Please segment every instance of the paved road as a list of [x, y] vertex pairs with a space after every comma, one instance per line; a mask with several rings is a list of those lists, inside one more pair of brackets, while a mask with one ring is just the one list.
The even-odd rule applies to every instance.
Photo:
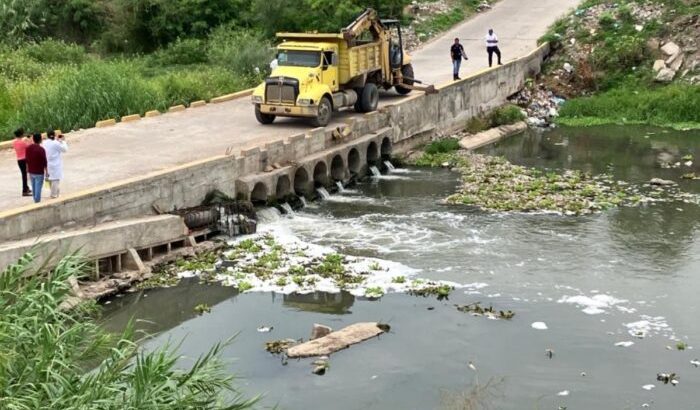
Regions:
[[[90, 129], [68, 134], [67, 139], [70, 146], [69, 153], [65, 155], [65, 178], [62, 184], [62, 194], [75, 193], [104, 183], [113, 182], [224, 153], [229, 147], [235, 151], [282, 138], [310, 129], [307, 124], [297, 119], [280, 119], [270, 126], [263, 126], [256, 123], [248, 97], [238, 100], [207, 106], [101, 129]], [[499, 36], [504, 61], [522, 56], [534, 48], [537, 40], [556, 19], [577, 4], [579, 0], [501, 0], [492, 10], [478, 15], [451, 30], [414, 53], [415, 76], [427, 83], [439, 84], [452, 80], [448, 49], [454, 38], [460, 36], [470, 59], [462, 65], [462, 77], [487, 67], [486, 54], [483, 38], [488, 28], [493, 28]], [[18, 196], [21, 189], [18, 169], [12, 151], [0, 152], [0, 211], [32, 203], [30, 198]], [[382, 99], [383, 103], [395, 102], [401, 97], [387, 93]], [[338, 123], [353, 113], [345, 112], [336, 117]]]

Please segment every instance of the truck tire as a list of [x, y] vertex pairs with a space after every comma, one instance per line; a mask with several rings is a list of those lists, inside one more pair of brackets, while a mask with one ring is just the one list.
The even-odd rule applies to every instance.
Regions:
[[271, 124], [275, 120], [276, 116], [272, 114], [262, 113], [260, 110], [260, 106], [256, 104], [255, 109], [255, 116], [258, 122], [265, 125]]
[[318, 127], [325, 127], [330, 122], [332, 115], [332, 105], [328, 97], [323, 97], [318, 105], [318, 112], [316, 117], [312, 118], [311, 122], [313, 126]]
[[[413, 79], [414, 77], [414, 73], [413, 68], [411, 64], [407, 64], [401, 68], [402, 76], [407, 77]], [[396, 84], [395, 88], [396, 92], [402, 95], [406, 95], [412, 91], [410, 88], [406, 88]], [[409, 85], [413, 85], [413, 80], [404, 80], [404, 84], [405, 83]]]
[[[376, 110], [378, 106], [379, 92], [377, 86], [373, 83], [366, 83], [362, 89], [358, 99], [359, 105], [360, 110], [357, 112], [366, 113], [371, 112]], [[358, 108], [356, 104], [356, 110]]]

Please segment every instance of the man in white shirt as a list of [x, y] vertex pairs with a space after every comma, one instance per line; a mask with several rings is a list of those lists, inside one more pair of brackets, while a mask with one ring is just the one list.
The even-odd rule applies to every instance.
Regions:
[[51, 198], [57, 198], [60, 192], [59, 188], [60, 180], [63, 179], [63, 163], [62, 154], [68, 151], [68, 146], [64, 139], [64, 135], [59, 135], [57, 139], [53, 130], [49, 130], [47, 133], [48, 140], [44, 142], [43, 146], [46, 152], [48, 180], [50, 184]]
[[501, 60], [501, 55], [500, 51], [498, 47], [498, 38], [494, 32], [493, 29], [489, 29], [487, 34], [485, 38], [487, 48], [489, 67], [493, 66], [492, 65], [492, 58], [494, 53], [496, 54], [498, 61], [498, 65], [502, 65]]

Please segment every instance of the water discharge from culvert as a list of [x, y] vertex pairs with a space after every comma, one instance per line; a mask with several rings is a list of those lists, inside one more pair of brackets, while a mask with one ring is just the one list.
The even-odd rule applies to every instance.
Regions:
[[294, 211], [290, 205], [290, 204], [285, 202], [280, 205], [280, 207], [284, 210], [285, 214], [290, 215], [294, 214]]
[[327, 190], [323, 187], [319, 187], [318, 189], [317, 187], [317, 192], [319, 195], [321, 199], [326, 200], [330, 198], [330, 195]]
[[389, 172], [391, 172], [395, 170], [395, 168], [391, 162], [389, 161], [384, 161], [384, 164]]
[[381, 176], [381, 174], [379, 170], [376, 166], [370, 166], [370, 171], [372, 174], [372, 175], [376, 177]]
[[282, 214], [277, 208], [273, 207], [267, 207], [269, 208], [264, 208], [256, 210], [257, 219], [259, 223], [269, 223], [280, 220]]
[[302, 204], [302, 207], [307, 207], [307, 205], [308, 205], [305, 197], [304, 196], [300, 196], [299, 198]]
[[341, 181], [336, 181], [336, 185], [338, 189], [338, 192], [341, 193], [345, 190], [343, 185]]

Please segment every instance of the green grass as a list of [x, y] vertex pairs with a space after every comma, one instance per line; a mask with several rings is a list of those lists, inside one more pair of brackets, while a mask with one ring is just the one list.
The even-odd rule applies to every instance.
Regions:
[[459, 149], [459, 140], [452, 138], [447, 138], [445, 139], [437, 140], [430, 143], [424, 150], [426, 154], [431, 154], [448, 153]]
[[561, 108], [558, 122], [564, 125], [596, 125], [609, 123], [626, 124], [642, 123], [679, 128], [700, 128], [700, 86], [676, 85], [670, 85], [653, 89], [639, 87], [639, 89], [623, 88], [616, 89], [593, 96], [573, 99], [566, 102]]
[[512, 124], [524, 120], [525, 116], [519, 107], [512, 105], [505, 105], [495, 109], [489, 113], [487, 119], [491, 127], [495, 127]]
[[233, 377], [219, 357], [226, 344], [217, 344], [206, 354], [196, 359], [183, 357], [170, 345], [144, 351], [139, 345], [133, 325], [128, 326], [123, 334], [109, 335], [94, 319], [99, 308], [93, 301], [68, 310], [62, 307], [70, 293], [69, 276], [81, 277], [87, 266], [75, 257], [66, 257], [53, 269], [33, 268], [33, 256], [27, 255], [0, 273], [0, 406], [4, 409], [85, 409], [89, 408], [110, 409], [249, 409], [258, 399], [246, 400], [232, 386]]

